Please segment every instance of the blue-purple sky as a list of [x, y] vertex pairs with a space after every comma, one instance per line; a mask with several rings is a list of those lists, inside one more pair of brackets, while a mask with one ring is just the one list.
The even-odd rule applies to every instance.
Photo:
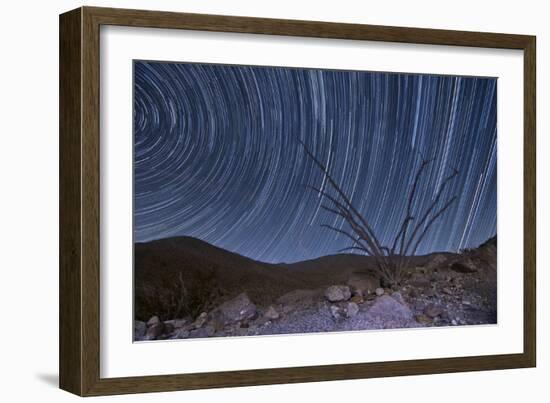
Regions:
[[416, 254], [476, 246], [496, 234], [496, 82], [496, 78], [484, 78], [307, 69], [134, 61], [134, 235], [137, 242], [183, 235], [197, 237], [218, 246], [258, 260], [269, 262], [294, 262], [334, 253], [352, 244], [345, 236], [321, 227], [324, 223], [347, 230], [347, 223], [319, 207], [327, 201], [303, 185], [327, 188], [324, 175], [305, 153], [298, 138], [321, 160], [367, 220], [383, 243], [391, 243], [403, 220], [408, 193], [421, 160], [420, 154], [435, 159], [426, 169], [413, 204], [413, 215], [417, 215], [431, 203], [444, 178], [456, 168], [460, 173], [447, 187], [440, 204], [457, 194], [458, 199], [431, 228]]

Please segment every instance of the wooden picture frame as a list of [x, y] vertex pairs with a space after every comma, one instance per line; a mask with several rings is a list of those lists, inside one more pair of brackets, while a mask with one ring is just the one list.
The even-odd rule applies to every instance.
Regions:
[[[60, 307], [60, 388], [81, 396], [88, 396], [271, 384], [335, 380], [532, 367], [536, 366], [536, 316], [535, 257], [536, 253], [535, 182], [536, 41], [534, 36], [319, 22], [286, 20], [86, 7], [82, 7], [60, 15]], [[100, 378], [99, 256], [100, 234], [99, 110], [100, 30], [101, 25], [108, 25], [310, 37], [506, 49], [518, 49], [524, 51], [524, 170], [524, 268], [524, 302], [523, 353], [496, 355], [282, 368], [118, 378]]]

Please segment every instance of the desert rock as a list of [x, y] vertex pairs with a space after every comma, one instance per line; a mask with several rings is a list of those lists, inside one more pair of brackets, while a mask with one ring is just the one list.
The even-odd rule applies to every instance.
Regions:
[[351, 298], [351, 291], [349, 286], [341, 285], [335, 285], [328, 287], [325, 291], [325, 296], [329, 301], [333, 302], [346, 301]]
[[368, 312], [372, 317], [381, 318], [389, 321], [394, 320], [400, 321], [401, 320], [408, 320], [412, 319], [412, 313], [410, 309], [406, 306], [400, 303], [393, 298], [387, 295], [383, 295], [377, 299], [373, 305]]
[[257, 313], [257, 309], [255, 305], [251, 301], [246, 293], [242, 293], [230, 300], [225, 302], [215, 310], [221, 314], [225, 322], [226, 323], [235, 322], [253, 318]]
[[148, 320], [147, 325], [148, 327], [152, 326], [161, 322], [158, 316], [153, 316]]
[[271, 320], [274, 320], [279, 318], [279, 314], [276, 309], [272, 306], [269, 306], [269, 307], [264, 314], [264, 317]]

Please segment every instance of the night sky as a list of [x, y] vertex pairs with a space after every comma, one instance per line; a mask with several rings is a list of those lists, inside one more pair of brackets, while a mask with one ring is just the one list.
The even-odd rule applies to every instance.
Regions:
[[445, 189], [441, 204], [456, 194], [459, 198], [431, 228], [417, 252], [450, 251], [478, 245], [496, 233], [496, 136], [496, 78], [485, 78], [267, 67], [195, 64], [134, 61], [134, 235], [137, 242], [183, 235], [196, 237], [223, 248], [265, 262], [293, 262], [335, 253], [352, 244], [347, 237], [320, 226], [325, 224], [344, 229], [349, 228], [342, 219], [320, 208], [327, 200], [304, 184], [330, 191], [323, 173], [306, 154], [299, 139], [321, 160], [371, 225], [383, 244], [391, 244], [404, 219], [408, 193], [423, 156], [436, 159], [425, 169], [413, 207], [413, 216], [430, 204], [443, 180], [456, 168], [460, 173]]

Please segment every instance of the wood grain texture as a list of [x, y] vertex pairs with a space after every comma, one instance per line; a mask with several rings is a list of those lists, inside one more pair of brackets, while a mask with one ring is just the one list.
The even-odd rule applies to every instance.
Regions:
[[138, 10], [87, 7], [88, 12], [99, 22], [106, 25], [117, 25], [210, 31], [295, 36], [324, 38], [377, 41], [424, 44], [455, 45], [475, 47], [498, 48], [523, 49], [529, 36], [493, 33], [414, 28], [386, 26], [307, 21], [214, 15]]
[[60, 328], [59, 353], [60, 371], [59, 380], [61, 388], [77, 394], [81, 394], [82, 358], [81, 354], [83, 347], [81, 340], [82, 329], [81, 292], [81, 236], [82, 230], [80, 221], [81, 211], [81, 180], [80, 169], [81, 147], [81, 113], [82, 107], [80, 94], [81, 74], [81, 47], [80, 32], [81, 10], [75, 10], [60, 16], [59, 89], [60, 96], [59, 125], [60, 134], [59, 143], [60, 186], [59, 223], [60, 229], [59, 248], [59, 324]]
[[536, 366], [536, 41], [535, 37], [529, 37], [524, 50], [524, 352], [525, 358], [532, 366]]
[[100, 248], [100, 177], [99, 88], [100, 84], [99, 77], [100, 72], [99, 63], [100, 58], [99, 47], [99, 24], [94, 21], [87, 9], [82, 8], [82, 95], [83, 108], [81, 112], [82, 120], [82, 156], [81, 160], [82, 178], [82, 258], [81, 264], [83, 286], [82, 291], [82, 339], [83, 347], [82, 354], [84, 363], [82, 373], [82, 388], [85, 394], [89, 393], [97, 382], [100, 372]]
[[[535, 83], [535, 40], [534, 36], [439, 30], [240, 17], [84, 7], [64, 14], [60, 18], [60, 318], [60, 387], [73, 393], [85, 396], [268, 384], [320, 381], [530, 367], [536, 364], [535, 277], [535, 176], [535, 114], [536, 106]], [[336, 365], [120, 378], [100, 378], [100, 270], [99, 263], [100, 233], [99, 229], [100, 183], [99, 159], [100, 155], [99, 114], [99, 33], [101, 25], [113, 25], [328, 38], [491, 48], [522, 49], [524, 53], [524, 308], [524, 353], [518, 354]]]

